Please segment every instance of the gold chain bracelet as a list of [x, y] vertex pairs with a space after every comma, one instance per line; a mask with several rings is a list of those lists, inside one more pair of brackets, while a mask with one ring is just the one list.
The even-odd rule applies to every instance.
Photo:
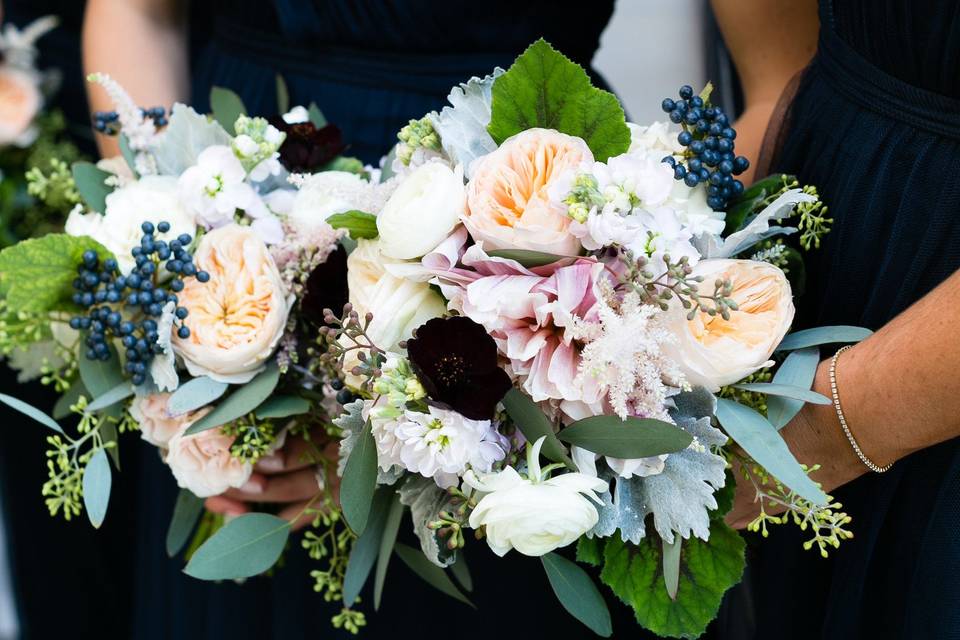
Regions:
[[839, 356], [844, 352], [852, 347], [852, 345], [848, 345], [839, 349], [831, 359], [829, 371], [830, 382], [833, 401], [837, 416], [843, 431], [857, 456], [864, 465], [872, 471], [876, 473], [883, 473], [887, 471], [892, 467], [893, 463], [882, 466], [876, 464], [865, 455], [851, 432], [842, 409], [839, 396], [836, 377], [836, 368]]

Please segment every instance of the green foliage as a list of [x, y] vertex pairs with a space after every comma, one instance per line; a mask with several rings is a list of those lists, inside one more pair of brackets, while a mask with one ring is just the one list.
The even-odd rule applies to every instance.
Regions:
[[608, 637], [612, 634], [612, 625], [609, 611], [603, 598], [588, 574], [575, 563], [556, 553], [548, 553], [540, 557], [553, 591], [563, 606], [569, 613], [599, 636]]
[[266, 368], [247, 383], [235, 390], [209, 413], [189, 427], [186, 433], [192, 434], [220, 426], [238, 419], [258, 408], [272, 394], [278, 383], [280, 374], [279, 369], [275, 362], [271, 362]]
[[671, 599], [664, 582], [662, 545], [659, 536], [653, 535], [646, 537], [637, 545], [625, 543], [616, 535], [603, 539], [603, 566], [600, 579], [624, 602], [633, 608], [637, 621], [644, 627], [661, 636], [689, 638], [699, 637], [716, 614], [723, 594], [740, 580], [744, 566], [744, 542], [738, 533], [729, 528], [719, 519], [714, 519], [711, 523], [709, 542], [693, 538], [682, 542], [678, 587], [675, 599]]
[[326, 221], [335, 229], [345, 229], [353, 240], [361, 239], [373, 239], [377, 238], [379, 233], [376, 223], [376, 216], [372, 214], [355, 210], [334, 214], [328, 217]]
[[192, 379], [180, 385], [169, 398], [167, 405], [170, 415], [181, 415], [200, 408], [217, 400], [227, 391], [229, 384], [217, 381], [205, 376], [201, 376]]
[[89, 209], [102, 213], [106, 211], [106, 198], [112, 191], [112, 187], [107, 184], [107, 179], [112, 175], [89, 162], [76, 162], [71, 169], [76, 189], [80, 194]]
[[397, 151], [397, 157], [403, 165], [408, 166], [415, 150], [419, 148], [436, 151], [441, 149], [440, 137], [434, 128], [433, 123], [429, 115], [417, 120], [411, 119], [400, 131], [397, 136], [400, 142]]
[[777, 348], [778, 351], [786, 351], [806, 348], [823, 344], [846, 343], [855, 343], [867, 339], [873, 332], [867, 328], [843, 325], [817, 327], [794, 332], [787, 335]]
[[260, 574], [272, 567], [279, 557], [286, 543], [291, 527], [288, 521], [269, 514], [259, 513], [249, 513], [238, 517], [225, 525], [196, 550], [184, 570], [188, 575], [203, 580], [240, 579]]
[[488, 251], [488, 256], [512, 260], [516, 261], [524, 267], [531, 268], [542, 266], [554, 263], [567, 257], [538, 251], [518, 249], [502, 249]]
[[[741, 388], [736, 385], [728, 385], [721, 388], [718, 397], [731, 399], [743, 405], [753, 409], [762, 415], [767, 416], [767, 396], [759, 392]], [[767, 383], [771, 382], [773, 375], [768, 368], [763, 368], [744, 378], [740, 383]]]
[[566, 464], [570, 469], [576, 469], [572, 461], [567, 454], [563, 445], [554, 432], [552, 424], [540, 408], [526, 395], [517, 389], [513, 388], [502, 398], [502, 403], [508, 415], [530, 443], [535, 443], [541, 436], [546, 438], [541, 451], [544, 456], [552, 461]]
[[0, 252], [0, 295], [5, 297], [10, 309], [17, 312], [40, 312], [69, 308], [72, 291], [71, 284], [76, 275], [76, 268], [81, 262], [83, 252], [91, 249], [97, 252], [101, 260], [112, 257], [111, 253], [91, 238], [84, 236], [76, 237], [63, 234], [50, 234], [41, 238], [25, 240]]
[[340, 488], [340, 499], [344, 516], [354, 532], [361, 535], [367, 524], [377, 479], [377, 452], [371, 424], [368, 420], [352, 449], [345, 465]]
[[99, 528], [105, 518], [110, 496], [112, 481], [110, 465], [105, 448], [100, 448], [94, 451], [88, 462], [84, 471], [82, 483], [84, 504], [89, 519], [94, 528]]
[[432, 562], [420, 551], [402, 543], [395, 543], [394, 551], [404, 564], [422, 579], [437, 590], [469, 606], [473, 607], [472, 603], [456, 586], [444, 570]]
[[644, 458], [681, 451], [691, 444], [693, 437], [684, 430], [664, 421], [630, 417], [625, 421], [614, 415], [602, 415], [585, 418], [574, 422], [559, 432], [558, 437], [561, 441], [603, 455], [624, 458]]
[[372, 512], [368, 525], [356, 541], [349, 559], [343, 583], [343, 600], [345, 605], [349, 607], [355, 602], [377, 559], [389, 509], [390, 501], [395, 491], [389, 486], [383, 486], [378, 489], [373, 497]]
[[210, 97], [211, 110], [216, 121], [229, 133], [234, 133], [234, 127], [238, 117], [247, 113], [241, 98], [236, 93], [229, 89], [215, 86], [211, 88]]
[[45, 205], [51, 208], [68, 211], [82, 200], [70, 167], [65, 161], [53, 157], [49, 162], [49, 174], [45, 174], [41, 167], [37, 166], [28, 170], [25, 175], [28, 194], [37, 198]]
[[274, 423], [269, 420], [259, 419], [254, 413], [249, 413], [226, 425], [221, 428], [223, 434], [235, 438], [230, 449], [231, 456], [244, 462], [255, 464], [260, 458], [269, 453], [276, 442], [276, 432]]
[[166, 551], [169, 557], [176, 555], [184, 546], [204, 511], [204, 500], [197, 497], [187, 489], [181, 489], [178, 495], [168, 529], [165, 542]]
[[549, 128], [584, 139], [599, 162], [626, 152], [630, 144], [630, 134], [621, 105], [614, 94], [594, 87], [584, 69], [559, 52], [541, 38], [519, 56], [507, 72], [496, 79], [492, 91], [491, 118], [488, 130], [498, 145], [511, 136], [531, 128]]

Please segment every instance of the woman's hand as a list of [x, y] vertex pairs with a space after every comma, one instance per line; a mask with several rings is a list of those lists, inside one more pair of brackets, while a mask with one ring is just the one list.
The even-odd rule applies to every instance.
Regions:
[[[234, 516], [250, 512], [250, 503], [275, 503], [283, 505], [277, 516], [292, 521], [294, 530], [301, 528], [311, 521], [313, 516], [305, 512], [310, 503], [315, 501], [321, 490], [316, 473], [324, 467], [318, 464], [318, 455], [333, 463], [327, 465], [331, 471], [335, 471], [339, 444], [333, 440], [315, 443], [298, 436], [288, 439], [283, 447], [274, 453], [261, 459], [254, 468], [254, 472], [246, 484], [239, 489], [232, 489], [219, 496], [206, 499], [206, 508], [211, 512]], [[328, 473], [325, 482], [325, 491], [332, 491], [334, 500], [338, 500], [339, 480], [335, 473]]]
[[[809, 466], [820, 465], [819, 469], [810, 476], [828, 493], [865, 473], [867, 469], [855, 455], [841, 428], [832, 403], [828, 405], [806, 404], [793, 420], [784, 427], [780, 432], [796, 459]], [[733, 472], [737, 482], [733, 507], [725, 519], [728, 525], [736, 529], [743, 529], [760, 514], [756, 486], [744, 473], [738, 461], [733, 460]], [[820, 363], [813, 386], [816, 391], [830, 398], [829, 371], [829, 360]], [[775, 514], [784, 510], [768, 503], [765, 507], [766, 513]]]

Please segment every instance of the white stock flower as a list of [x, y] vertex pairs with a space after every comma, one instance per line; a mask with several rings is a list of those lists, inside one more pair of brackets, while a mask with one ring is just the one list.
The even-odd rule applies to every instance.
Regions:
[[388, 464], [381, 463], [381, 467], [388, 468], [393, 464], [398, 464], [410, 471], [434, 479], [438, 486], [445, 488], [458, 485], [458, 477], [468, 469], [484, 473], [489, 472], [493, 463], [503, 459], [508, 445], [488, 420], [471, 420], [454, 411], [429, 407], [429, 414], [408, 410], [391, 425], [384, 421], [377, 421], [380, 429], [392, 429], [396, 445], [383, 452]]
[[512, 548], [527, 556], [541, 556], [557, 548], [565, 546], [577, 540], [597, 523], [599, 516], [596, 504], [603, 504], [598, 495], [609, 487], [603, 480], [580, 473], [571, 472], [544, 479], [539, 462], [539, 453], [546, 437], [541, 437], [528, 451], [528, 477], [521, 476], [512, 466], [505, 467], [501, 472], [479, 476], [471, 471], [464, 475], [465, 483], [484, 494], [470, 515], [469, 524], [473, 528], [485, 527], [486, 540], [496, 555], [503, 556]]
[[443, 241], [457, 225], [465, 210], [466, 194], [461, 165], [451, 170], [445, 163], [429, 161], [404, 178], [377, 217], [377, 224], [381, 246], [384, 254], [396, 259], [414, 259], [427, 254]]
[[169, 241], [183, 234], [195, 235], [196, 227], [194, 217], [181, 207], [177, 195], [177, 179], [169, 176], [146, 176], [117, 189], [106, 196], [105, 214], [93, 213], [83, 214], [81, 209], [75, 208], [68, 217], [64, 228], [67, 234], [77, 236], [84, 235], [92, 237], [113, 253], [123, 274], [127, 274], [137, 265], [131, 253], [132, 249], [139, 246], [143, 233], [141, 226], [146, 220], [155, 224], [164, 221], [170, 223], [170, 230], [166, 233], [155, 232], [155, 239]]

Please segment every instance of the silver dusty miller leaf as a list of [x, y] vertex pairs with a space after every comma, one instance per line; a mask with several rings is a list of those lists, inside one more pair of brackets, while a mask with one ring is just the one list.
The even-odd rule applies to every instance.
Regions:
[[216, 145], [231, 145], [232, 138], [220, 124], [204, 115], [199, 114], [188, 106], [178, 103], [173, 108], [165, 131], [152, 151], [156, 161], [158, 174], [179, 176], [188, 168], [196, 164], [197, 158], [204, 149]]
[[420, 542], [421, 548], [426, 557], [437, 566], [444, 567], [452, 565], [456, 559], [456, 552], [448, 548], [442, 539], [438, 538], [438, 532], [429, 528], [428, 524], [439, 519], [440, 512], [452, 510], [451, 497], [447, 492], [439, 488], [432, 479], [412, 474], [402, 485], [399, 490], [400, 503], [410, 507], [414, 530]]
[[451, 106], [444, 107], [439, 114], [432, 117], [435, 130], [439, 133], [444, 151], [454, 162], [462, 164], [467, 178], [471, 176], [470, 167], [472, 161], [497, 149], [497, 145], [487, 130], [491, 117], [492, 88], [494, 81], [505, 71], [498, 67], [492, 74], [483, 78], [473, 77], [467, 82], [453, 88], [448, 97]]
[[711, 447], [724, 445], [726, 436], [710, 424], [716, 405], [715, 397], [704, 389], [698, 388], [674, 397], [676, 408], [669, 412], [676, 424], [695, 437], [694, 443], [688, 448], [667, 457], [663, 472], [649, 477], [620, 478], [607, 468], [600, 472], [600, 478], [613, 481], [612, 489], [602, 496], [604, 503], [599, 510], [600, 520], [590, 532], [591, 536], [608, 537], [619, 529], [622, 540], [637, 543], [645, 536], [645, 518], [652, 513], [654, 528], [667, 543], [673, 543], [675, 533], [686, 539], [692, 535], [705, 540], [709, 537], [710, 512], [718, 507], [713, 493], [725, 485], [725, 459], [711, 451]]

